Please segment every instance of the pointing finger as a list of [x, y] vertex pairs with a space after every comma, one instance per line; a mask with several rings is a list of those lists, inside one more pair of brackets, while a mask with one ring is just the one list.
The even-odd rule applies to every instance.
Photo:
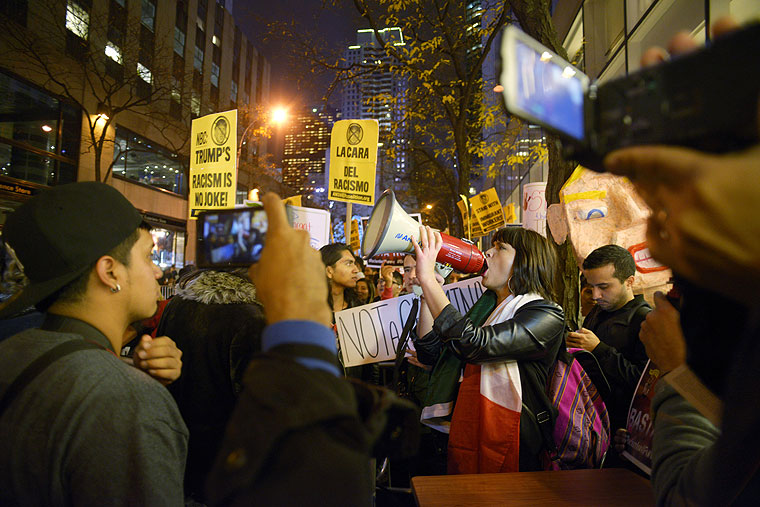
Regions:
[[281, 230], [281, 229], [290, 227], [288, 223], [284, 204], [279, 196], [274, 193], [268, 193], [262, 197], [262, 202], [267, 216], [268, 224], [268, 229], [271, 231]]

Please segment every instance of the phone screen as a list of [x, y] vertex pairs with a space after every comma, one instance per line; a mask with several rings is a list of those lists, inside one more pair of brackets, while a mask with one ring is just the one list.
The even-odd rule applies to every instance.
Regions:
[[199, 267], [219, 266], [247, 266], [259, 261], [267, 230], [267, 218], [263, 208], [251, 208], [204, 212], [199, 215], [198, 230], [198, 247], [197, 254]]
[[584, 85], [574, 69], [566, 64], [562, 65], [554, 61], [557, 57], [547, 52], [541, 52], [517, 39], [515, 43], [515, 60], [517, 76], [516, 82], [517, 88], [515, 96], [516, 106], [540, 122], [578, 140], [584, 140]]

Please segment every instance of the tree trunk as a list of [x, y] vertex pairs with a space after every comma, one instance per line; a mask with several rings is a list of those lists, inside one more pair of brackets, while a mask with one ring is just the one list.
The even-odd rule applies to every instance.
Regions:
[[[509, 0], [512, 9], [523, 30], [529, 35], [551, 49], [563, 58], [567, 59], [567, 55], [558, 38], [551, 19], [548, 0]], [[579, 272], [571, 244], [569, 240], [562, 245], [558, 245], [551, 239], [556, 248], [559, 259], [558, 274], [558, 302], [564, 309], [566, 322], [573, 328], [577, 328], [579, 313]], [[576, 164], [564, 160], [558, 148], [555, 136], [546, 134], [549, 169], [547, 181], [546, 194], [547, 206], [559, 202], [559, 190], [572, 172]]]
[[[580, 314], [579, 299], [580, 288], [579, 283], [579, 273], [574, 252], [569, 238], [561, 245], [556, 244], [549, 233], [550, 240], [555, 247], [559, 259], [558, 272], [558, 303], [563, 307], [565, 314], [565, 320], [573, 329], [577, 329]], [[572, 173], [577, 164], [563, 160], [554, 136], [547, 136], [547, 145], [549, 156], [549, 169], [545, 194], [548, 206], [559, 202], [559, 190]]]

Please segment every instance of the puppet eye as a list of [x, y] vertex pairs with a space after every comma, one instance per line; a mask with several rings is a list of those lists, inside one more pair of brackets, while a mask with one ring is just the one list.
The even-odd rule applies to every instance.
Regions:
[[608, 213], [608, 210], [606, 206], [590, 206], [577, 209], [576, 212], [577, 217], [582, 220], [590, 220], [607, 217]]

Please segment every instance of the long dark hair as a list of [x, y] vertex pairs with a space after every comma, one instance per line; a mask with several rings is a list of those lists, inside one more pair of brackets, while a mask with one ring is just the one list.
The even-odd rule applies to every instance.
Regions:
[[367, 277], [357, 280], [357, 285], [363, 282], [367, 284], [368, 288], [368, 298], [365, 304], [372, 303], [377, 296], [376, 288], [371, 279]]
[[[325, 267], [333, 267], [341, 258], [345, 250], [353, 255], [351, 250], [345, 243], [334, 243], [323, 246], [320, 250], [322, 261]], [[344, 288], [344, 300], [347, 304], [347, 308], [351, 308], [362, 304], [353, 288]], [[333, 309], [333, 301], [330, 281], [328, 279], [328, 293], [327, 298], [328, 304], [331, 310]]]
[[510, 291], [516, 295], [531, 293], [538, 293], [544, 298], [556, 302], [556, 286], [557, 266], [558, 262], [556, 252], [548, 240], [537, 232], [519, 227], [509, 227], [498, 230], [493, 236], [492, 243], [507, 243], [515, 249], [516, 253], [509, 285]]

